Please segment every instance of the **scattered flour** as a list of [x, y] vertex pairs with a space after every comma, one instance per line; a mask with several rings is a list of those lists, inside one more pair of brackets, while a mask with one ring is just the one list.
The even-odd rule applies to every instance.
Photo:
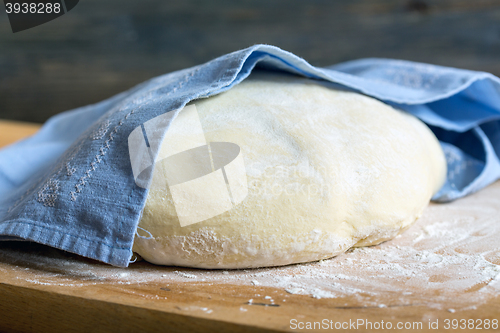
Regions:
[[195, 279], [199, 276], [192, 274], [180, 271], [175, 271], [173, 272], [182, 277], [193, 279]]

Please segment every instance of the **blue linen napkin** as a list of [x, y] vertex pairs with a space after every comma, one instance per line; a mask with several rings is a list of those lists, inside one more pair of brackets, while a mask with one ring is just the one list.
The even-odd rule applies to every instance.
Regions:
[[337, 85], [371, 96], [415, 115], [429, 125], [441, 142], [448, 164], [447, 182], [432, 199], [443, 202], [453, 200], [474, 192], [500, 178], [500, 79], [488, 73], [457, 69], [398, 60], [378, 59], [365, 59], [343, 63], [327, 68], [314, 67], [295, 55], [270, 45], [256, 45], [213, 60], [205, 64], [154, 78], [105, 101], [54, 116], [34, 136], [0, 150], [0, 240], [15, 239], [30, 240], [118, 266], [127, 267], [130, 261], [134, 236], [147, 195], [147, 190], [135, 185], [126, 139], [134, 129], [149, 120], [167, 112], [177, 112], [191, 100], [214, 95], [229, 89], [246, 78], [256, 66], [263, 69], [286, 71], [314, 79], [330, 81]]

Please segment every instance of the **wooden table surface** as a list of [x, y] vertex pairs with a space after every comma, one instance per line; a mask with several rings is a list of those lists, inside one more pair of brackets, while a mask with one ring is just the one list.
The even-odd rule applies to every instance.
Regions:
[[[500, 293], [490, 290], [485, 295], [485, 287], [497, 280], [499, 276], [456, 295], [429, 289], [425, 286], [411, 287], [414, 278], [410, 276], [404, 281], [394, 280], [394, 291], [369, 294], [367, 290], [331, 298], [297, 294], [279, 287], [230, 282], [242, 271], [211, 272], [200, 270], [156, 266], [143, 262], [133, 264], [128, 268], [117, 268], [33, 243], [15, 242], [2, 242], [0, 246], [0, 331], [54, 331], [97, 332], [101, 331], [132, 332], [188, 332], [231, 332], [300, 331], [298, 323], [330, 321], [343, 324], [347, 330], [355, 331], [346, 323], [362, 320], [381, 323], [421, 322], [422, 326], [407, 331], [429, 331], [429, 323], [439, 322], [439, 328], [431, 331], [455, 331], [445, 327], [445, 319], [470, 320], [500, 319]], [[453, 215], [453, 219], [467, 218], [468, 213], [476, 223], [482, 222], [497, 225], [500, 221], [500, 183], [496, 183], [485, 190], [457, 202], [445, 205], [432, 205], [414, 227], [406, 232], [403, 238], [421, 230], [432, 232], [425, 225], [432, 226], [433, 219], [441, 223], [443, 214]], [[0, 121], [0, 145], [5, 145], [35, 131], [34, 125]], [[226, 278], [205, 281], [188, 277], [217, 274]], [[409, 298], [397, 285], [402, 283], [418, 291]], [[394, 246], [400, 240], [394, 240], [371, 249], [377, 250]], [[308, 273], [320, 268], [321, 264], [307, 264]], [[283, 274], [288, 271], [270, 268], [264, 273], [271, 276], [274, 270]], [[330, 260], [330, 264], [347, 259], [344, 255]], [[360, 326], [359, 331], [383, 331], [368, 328]], [[496, 258], [490, 266], [500, 265], [498, 253]], [[289, 271], [301, 269], [304, 265], [294, 265]], [[383, 305], [374, 307], [378, 299]], [[429, 284], [439, 282], [435, 277]], [[424, 249], [416, 254], [429, 252]], [[433, 303], [432, 298], [441, 300]], [[491, 234], [483, 237], [497, 237]], [[456, 329], [462, 332], [470, 329]], [[478, 209], [483, 204], [485, 209]]]

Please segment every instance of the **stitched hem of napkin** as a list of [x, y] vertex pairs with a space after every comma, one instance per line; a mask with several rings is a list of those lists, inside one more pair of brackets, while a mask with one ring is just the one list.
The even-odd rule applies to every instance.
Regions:
[[101, 241], [88, 239], [79, 235], [73, 235], [59, 230], [38, 225], [34, 221], [23, 219], [17, 219], [14, 221], [5, 221], [0, 226], [0, 234], [5, 234], [9, 236], [15, 236], [25, 240], [32, 241], [90, 258], [117, 266], [124, 267], [128, 266], [132, 255], [131, 246], [120, 246], [107, 244]]

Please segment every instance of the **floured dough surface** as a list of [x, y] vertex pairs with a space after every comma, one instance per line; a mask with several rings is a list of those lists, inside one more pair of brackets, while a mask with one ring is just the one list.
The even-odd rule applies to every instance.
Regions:
[[[238, 145], [244, 162], [248, 192], [243, 200], [225, 212], [197, 223], [181, 226], [169, 186], [153, 186], [150, 190], [139, 227], [133, 250], [151, 263], [206, 268], [241, 268], [274, 266], [318, 260], [338, 255], [351, 247], [373, 245], [395, 237], [419, 218], [432, 196], [443, 184], [446, 173], [446, 163], [438, 141], [427, 127], [416, 118], [364, 95], [334, 89], [327, 83], [283, 74], [255, 73], [238, 85], [223, 93], [207, 99], [194, 101], [207, 142], [229, 142]], [[191, 131], [188, 123], [183, 124], [183, 110], [175, 120], [177, 131]], [[160, 171], [155, 168], [155, 180]]]

